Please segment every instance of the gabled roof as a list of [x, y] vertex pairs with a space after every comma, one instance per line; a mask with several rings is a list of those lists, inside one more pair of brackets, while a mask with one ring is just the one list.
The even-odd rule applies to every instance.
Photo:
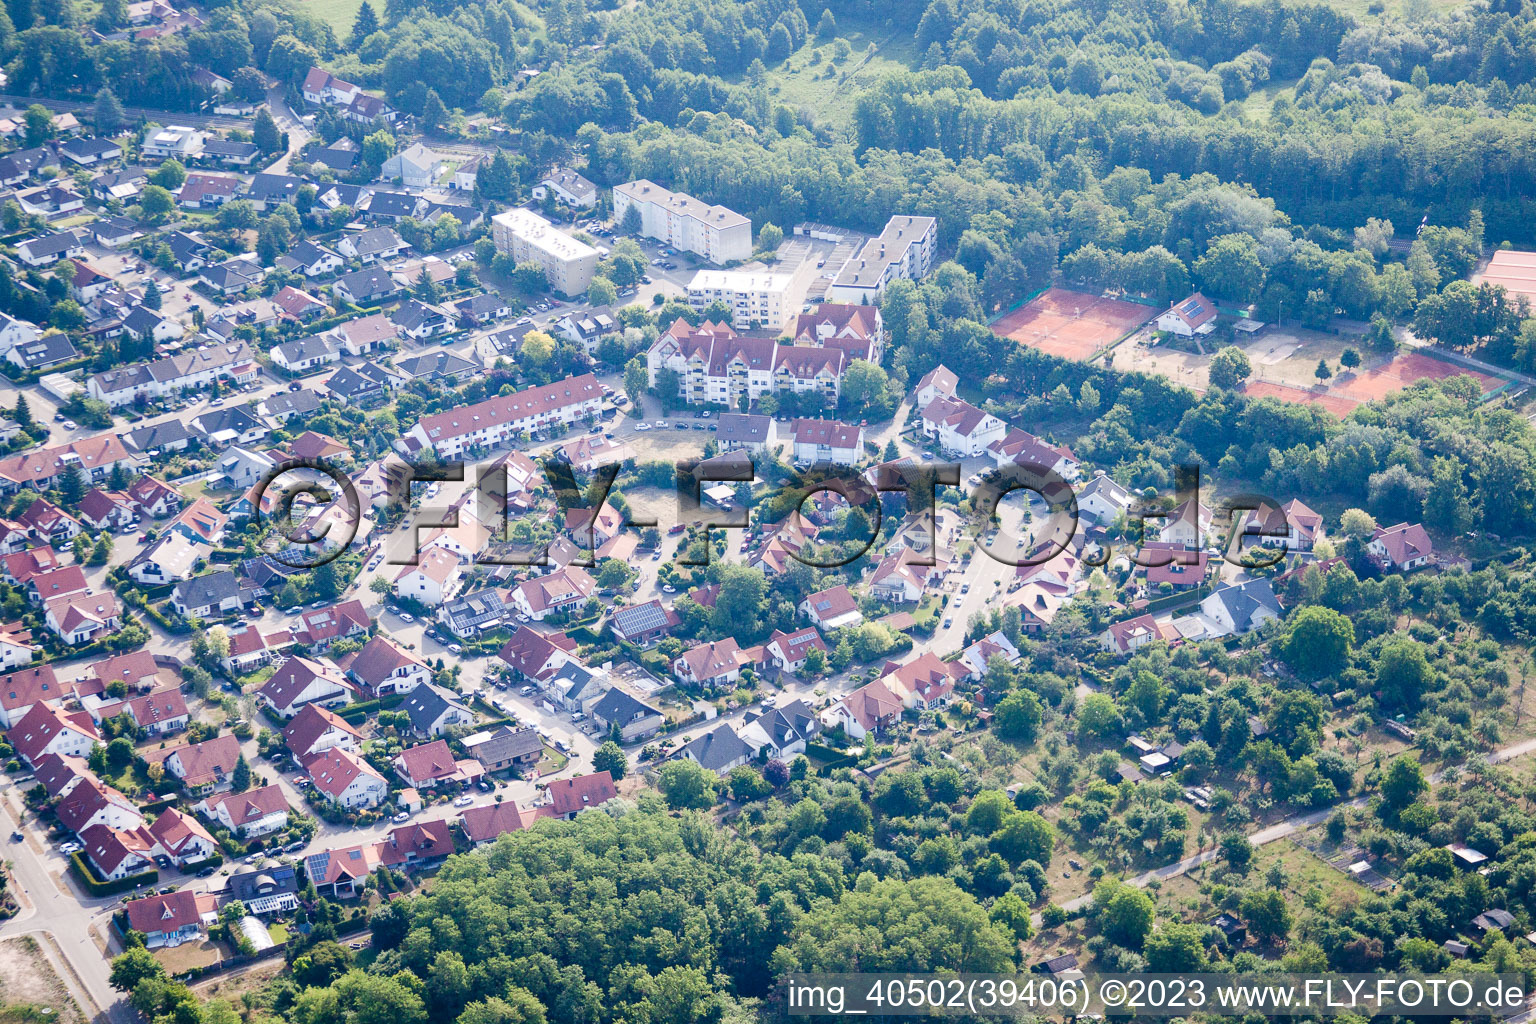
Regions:
[[189, 889], [179, 889], [174, 892], [133, 901], [127, 905], [127, 924], [133, 929], [146, 935], [156, 932], [177, 932], [185, 927], [200, 926], [206, 916], [218, 909], [218, 898], [211, 892], [193, 892]]
[[99, 742], [101, 736], [90, 716], [83, 712], [69, 713], [39, 700], [7, 734], [7, 739], [15, 751], [29, 763], [35, 763], [43, 754], [47, 745], [63, 732], [76, 732]]
[[465, 836], [473, 843], [487, 842], [500, 835], [529, 828], [538, 818], [546, 816], [540, 813], [543, 809], [522, 809], [512, 801], [508, 800], [503, 802], [471, 807], [463, 810], [462, 823]]
[[284, 739], [289, 750], [300, 759], [308, 755], [317, 741], [328, 731], [333, 729], [349, 734], [357, 744], [362, 740], [361, 734], [343, 719], [327, 709], [312, 705], [306, 705], [283, 731]]
[[597, 807], [618, 795], [610, 773], [603, 771], [569, 779], [559, 779], [550, 783], [547, 790], [548, 803], [555, 814], [562, 816], [589, 808]]
[[274, 784], [240, 793], [229, 792], [206, 798], [204, 803], [212, 814], [221, 806], [225, 808], [230, 819], [237, 828], [260, 820], [269, 815], [288, 812], [289, 806], [282, 789]]
[[718, 772], [733, 764], [752, 757], [755, 752], [736, 732], [729, 724], [723, 724], [699, 736], [680, 748], [678, 755], [690, 757], [706, 769]]
[[365, 761], [356, 755], [336, 745], [302, 762], [316, 789], [331, 799], [339, 799], [348, 787], [359, 777], [367, 775], [383, 783], [383, 777]]

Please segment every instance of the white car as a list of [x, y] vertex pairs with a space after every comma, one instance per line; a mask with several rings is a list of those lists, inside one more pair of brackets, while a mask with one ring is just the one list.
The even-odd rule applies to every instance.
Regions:
[[656, 420], [653, 425], [656, 429], [661, 429], [666, 428], [667, 424], [665, 420]]
[[83, 850], [82, 844], [74, 841], [69, 841], [60, 845], [58, 849], [60, 853], [67, 856]]
[[454, 802], [454, 806], [459, 807], [466, 807], [471, 805], [473, 801], [473, 797], [467, 794], [457, 798]]
[[405, 612], [401, 612], [399, 616], [402, 621], [409, 623], [416, 621], [414, 617], [411, 613]]
[[405, 811], [401, 811], [394, 816], [393, 821], [397, 824], [406, 822], [409, 818], [409, 814]]
[[638, 432], [648, 432], [652, 429], [649, 423], [642, 422], [636, 425], [635, 430]]

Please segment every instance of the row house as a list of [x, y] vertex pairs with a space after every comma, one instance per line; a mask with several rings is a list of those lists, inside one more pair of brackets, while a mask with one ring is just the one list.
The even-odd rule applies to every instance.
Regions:
[[407, 456], [430, 447], [443, 460], [459, 459], [471, 448], [503, 446], [525, 433], [530, 434], [553, 427], [565, 427], [600, 414], [603, 391], [595, 377], [588, 373], [424, 417], [407, 432], [401, 444]]

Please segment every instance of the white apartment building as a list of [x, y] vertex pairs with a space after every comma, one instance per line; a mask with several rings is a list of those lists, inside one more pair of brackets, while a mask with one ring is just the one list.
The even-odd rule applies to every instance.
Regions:
[[891, 218], [880, 235], [869, 240], [860, 251], [848, 260], [839, 271], [826, 297], [830, 302], [877, 305], [889, 283], [899, 278], [919, 280], [932, 270], [936, 247], [937, 230], [935, 218], [900, 215]]
[[551, 289], [568, 296], [583, 294], [590, 285], [600, 257], [596, 249], [556, 229], [545, 219], [526, 209], [515, 208], [496, 215], [492, 219], [493, 239], [498, 251], [511, 254], [517, 264], [530, 263], [542, 266]]
[[752, 227], [748, 218], [723, 206], [711, 206], [684, 193], [674, 193], [650, 181], [642, 179], [613, 187], [614, 222], [622, 224], [631, 205], [639, 209], [642, 234], [665, 242], [677, 249], [694, 253], [718, 264], [749, 258], [752, 252]]
[[708, 269], [699, 271], [688, 285], [688, 300], [694, 309], [702, 311], [717, 300], [725, 302], [732, 310], [732, 326], [738, 329], [763, 329], [776, 331], [786, 329], [802, 308], [815, 271], [815, 263], [806, 260], [791, 268], [778, 268], [755, 262], [732, 270]]

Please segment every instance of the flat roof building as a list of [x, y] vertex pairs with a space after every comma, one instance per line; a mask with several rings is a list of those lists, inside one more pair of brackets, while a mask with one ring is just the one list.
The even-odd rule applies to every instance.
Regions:
[[827, 293], [827, 300], [834, 302], [875, 305], [881, 299], [885, 287], [898, 278], [919, 280], [932, 270], [936, 247], [936, 223], [935, 218], [899, 215], [890, 219], [881, 234], [871, 239], [842, 266]]
[[548, 283], [553, 290], [568, 296], [584, 294], [590, 285], [600, 257], [596, 249], [558, 230], [543, 218], [525, 209], [515, 208], [496, 215], [492, 219], [493, 239], [498, 251], [511, 254], [516, 264], [533, 263], [544, 269]]

